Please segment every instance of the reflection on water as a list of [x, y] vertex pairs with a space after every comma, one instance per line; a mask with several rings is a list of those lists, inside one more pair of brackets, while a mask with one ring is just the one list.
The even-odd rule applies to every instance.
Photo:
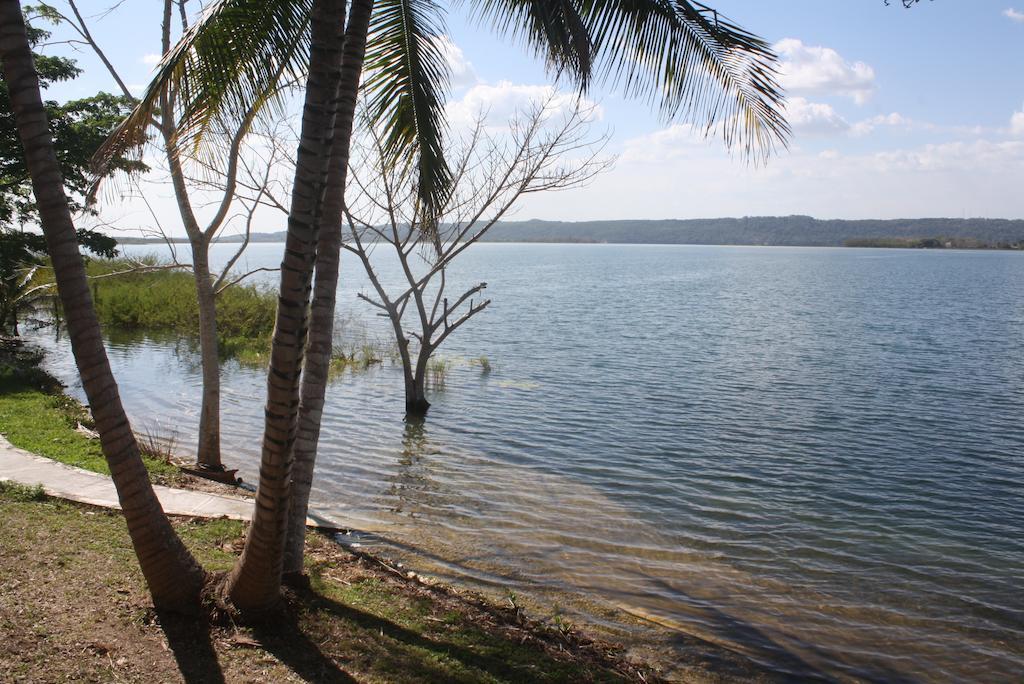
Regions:
[[[885, 681], [1013, 681], [1024, 668], [1024, 462], [1024, 298], [1024, 262], [1019, 254], [744, 248], [484, 245], [463, 262], [467, 280], [486, 273], [495, 307], [451, 340], [450, 356], [472, 358], [484, 353], [496, 363], [491, 374], [457, 363], [425, 422], [403, 417], [401, 372], [388, 364], [336, 377], [328, 393], [314, 496], [317, 506], [365, 533], [358, 538], [401, 555], [430, 574], [535, 598], [540, 605], [617, 631], [636, 642], [672, 647], [681, 672], [692, 666], [693, 635], [746, 655], [786, 676]], [[175, 435], [184, 448], [194, 445], [200, 378], [197, 355], [188, 340], [110, 337], [110, 357], [136, 426]], [[262, 372], [228, 363], [223, 383], [225, 460], [255, 480], [265, 380]], [[356, 307], [357, 264], [345, 262], [339, 316], [377, 335], [375, 318]], [[63, 343], [44, 336], [53, 370], [73, 381], [73, 368]], [[249, 268], [274, 264], [281, 246], [260, 244], [250, 254]]]
[[382, 507], [397, 515], [407, 514], [414, 517], [416, 511], [407, 511], [408, 506], [433, 499], [433, 506], [438, 506], [443, 495], [443, 486], [432, 477], [431, 468], [431, 458], [443, 455], [440, 448], [430, 443], [427, 435], [426, 420], [422, 417], [406, 416], [400, 456], [396, 474], [387, 478], [389, 485], [382, 498]]

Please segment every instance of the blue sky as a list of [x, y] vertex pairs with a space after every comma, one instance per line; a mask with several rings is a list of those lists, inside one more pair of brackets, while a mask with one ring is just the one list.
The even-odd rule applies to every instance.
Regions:
[[[886, 218], [932, 216], [1024, 218], [1024, 6], [1024, 0], [933, 0], [906, 11], [897, 0], [887, 7], [882, 0], [708, 0], [716, 9], [775, 44], [782, 60], [794, 133], [791, 147], [757, 169], [729, 155], [718, 140], [704, 141], [684, 124], [660, 122], [644, 103], [625, 101], [611, 88], [597, 87], [587, 95], [601, 105], [600, 126], [612, 131], [611, 151], [620, 156], [614, 167], [586, 188], [531, 198], [518, 209], [515, 217], [572, 220], [635, 218], [678, 218], [801, 213], [826, 218]], [[471, 21], [458, 8], [450, 13], [448, 26], [455, 77], [451, 105], [454, 118], [483, 103], [494, 111], [525, 103], [549, 82], [542, 66], [520, 47]], [[129, 84], [143, 86], [159, 47], [159, 4], [150, 0], [126, 0], [115, 12], [92, 23], [96, 36]], [[50, 93], [60, 99], [112, 88], [109, 78], [90, 53], [78, 54], [87, 75]], [[125, 203], [105, 210], [129, 221], [138, 208]], [[93, 15], [112, 0], [81, 0], [80, 7]], [[157, 211], [173, 213], [169, 201], [160, 200]], [[50, 51], [67, 51], [67, 46], [54, 45]]]

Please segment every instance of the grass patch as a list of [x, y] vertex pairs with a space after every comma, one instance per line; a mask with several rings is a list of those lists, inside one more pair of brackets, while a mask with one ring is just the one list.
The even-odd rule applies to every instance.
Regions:
[[242, 366], [253, 368], [260, 368], [265, 367], [269, 364], [271, 343], [269, 339], [265, 340], [261, 339], [253, 340], [242, 337], [236, 337], [219, 340], [219, 349], [221, 357], [225, 359], [232, 359]]
[[[91, 418], [88, 412], [80, 403], [61, 393], [60, 384], [36, 365], [41, 358], [32, 352], [17, 353], [6, 348], [0, 355], [0, 432], [16, 447], [86, 470], [109, 475], [109, 470], [98, 440], [78, 430], [78, 426], [91, 427]], [[181, 476], [178, 468], [165, 457], [151, 454], [142, 456], [153, 481], [163, 484], [173, 483]]]
[[357, 345], [352, 344], [348, 345], [336, 341], [332, 348], [329, 374], [331, 378], [337, 377], [345, 371], [364, 371], [376, 365], [382, 365], [386, 360], [394, 365], [399, 359], [399, 353], [396, 345], [391, 345], [381, 342], [364, 341]]
[[30, 486], [8, 481], [0, 480], [0, 494], [5, 496], [16, 502], [36, 502], [46, 500], [46, 495], [44, 490], [41, 485]]
[[241, 542], [247, 525], [239, 521], [226, 519], [204, 520], [198, 519], [180, 522], [177, 526], [179, 533], [190, 550], [204, 567], [211, 572], [225, 572], [231, 569], [241, 548]]
[[[91, 287], [97, 315], [104, 326], [127, 331], [157, 332], [168, 331], [191, 336], [199, 336], [198, 306], [194, 278], [190, 272], [174, 270], [129, 273], [91, 280]], [[221, 356], [228, 358], [264, 355], [268, 352], [276, 314], [277, 297], [270, 289], [253, 284], [238, 284], [223, 291], [216, 298], [218, 338]], [[155, 257], [148, 257], [140, 260], [116, 259], [91, 259], [87, 265], [88, 276], [103, 276], [129, 270], [141, 263], [151, 266], [162, 265]]]
[[489, 374], [492, 372], [493, 368], [491, 361], [485, 354], [473, 359], [470, 359], [469, 364], [480, 368], [481, 374]]
[[433, 357], [429, 359], [427, 366], [427, 380], [430, 386], [438, 390], [443, 389], [446, 385], [447, 379], [450, 372], [454, 366], [454, 362], [450, 359], [439, 357]]
[[[0, 487], [0, 576], [11, 580], [0, 582], [0, 681], [152, 681], [395, 682], [612, 682], [641, 680], [621, 657], [578, 640], [566, 639], [505, 618], [500, 609], [483, 607], [478, 600], [405, 580], [339, 548], [322, 535], [311, 533], [307, 553], [312, 588], [290, 591], [285, 612], [271, 621], [249, 627], [226, 623], [211, 624], [203, 617], [185, 618], [154, 614], [120, 514], [53, 500], [27, 501]], [[173, 522], [188, 547], [213, 571], [232, 565], [240, 548], [244, 525], [225, 520], [199, 521], [178, 519]], [[645, 681], [658, 681], [649, 671]]]

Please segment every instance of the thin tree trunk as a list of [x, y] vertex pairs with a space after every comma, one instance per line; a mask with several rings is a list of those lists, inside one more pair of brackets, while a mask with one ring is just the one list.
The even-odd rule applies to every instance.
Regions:
[[281, 287], [271, 353], [260, 476], [252, 524], [241, 557], [229, 576], [227, 591], [235, 607], [256, 613], [274, 608], [279, 601], [284, 551], [288, 525], [292, 455], [297, 423], [300, 377], [307, 336], [311, 284], [323, 198], [328, 173], [334, 122], [335, 101], [338, 95], [346, 3], [342, 0], [314, 0], [312, 11], [311, 55], [284, 256], [281, 267]]
[[425, 416], [430, 406], [426, 398], [425, 384], [431, 350], [425, 346], [420, 349], [415, 370], [413, 376], [412, 390], [411, 397], [407, 387], [406, 402], [406, 413], [413, 416]]
[[132, 95], [130, 90], [98, 44], [93, 38], [88, 28], [88, 25], [78, 8], [75, 0], [68, 0], [68, 4], [76, 18], [82, 33], [82, 36], [102, 62], [125, 96], [135, 101], [138, 99]]
[[209, 242], [204, 238], [191, 244], [198, 305], [200, 348], [202, 372], [202, 398], [199, 431], [197, 463], [202, 469], [218, 472], [224, 470], [221, 459], [220, 440], [220, 365], [217, 330], [216, 298], [209, 266]]
[[349, 10], [350, 14], [344, 40], [344, 49], [328, 181], [317, 248], [315, 286], [312, 306], [309, 343], [302, 378], [297, 436], [293, 451], [292, 487], [284, 570], [287, 575], [302, 574], [307, 513], [316, 457], [333, 344], [336, 296], [339, 272], [345, 192], [350, 149], [359, 84], [361, 77], [373, 0], [354, 0]]
[[[220, 363], [216, 325], [216, 299], [213, 288], [203, 284], [210, 282], [208, 259], [209, 236], [201, 229], [189, 199], [188, 190], [174, 140], [177, 133], [171, 99], [165, 96], [161, 99], [159, 128], [164, 142], [164, 149], [180, 216], [190, 242], [196, 284], [200, 326], [199, 331], [203, 380], [196, 464], [202, 470], [217, 473], [225, 473], [220, 454]], [[86, 21], [73, 0], [68, 1], [84, 39], [103, 63], [126, 97], [135, 99], [121, 77], [91, 34]], [[171, 24], [175, 0], [163, 0], [161, 52], [166, 55], [171, 45]]]
[[[200, 226], [190, 201], [184, 173], [175, 140], [176, 130], [173, 105], [168, 95], [163, 94], [160, 104], [160, 128], [178, 210], [190, 243], [197, 294], [199, 321], [200, 354], [203, 380], [197, 454], [197, 464], [201, 469], [217, 472], [224, 472], [220, 450], [220, 364], [216, 324], [216, 305], [209, 268], [208, 251], [209, 243]], [[164, 0], [162, 27], [162, 50], [165, 55], [170, 49], [173, 0]]]
[[[409, 341], [403, 337], [399, 339], [400, 356], [402, 361], [403, 367], [404, 386], [407, 411], [411, 401], [413, 401], [416, 395], [415, 378], [411, 357], [409, 351]], [[393, 324], [397, 332], [399, 329], [399, 325], [395, 324], [393, 318]]]
[[134, 547], [156, 606], [176, 610], [195, 610], [205, 575], [173, 530], [154, 493], [112, 375], [91, 298], [45, 110], [40, 97], [38, 77], [35, 70], [20, 5], [16, 0], [0, 0], [0, 55], [18, 130], [25, 150], [42, 226], [66, 317], [66, 325], [83, 386], [88, 399]]

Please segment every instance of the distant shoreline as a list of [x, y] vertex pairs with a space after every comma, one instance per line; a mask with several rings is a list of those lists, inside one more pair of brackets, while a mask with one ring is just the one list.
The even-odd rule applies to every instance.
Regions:
[[913, 238], [872, 238], [847, 240], [842, 246], [852, 248], [920, 249], [949, 249], [972, 250], [1000, 250], [1019, 251], [1024, 250], [1024, 240], [1013, 243], [983, 243], [972, 239], [952, 238], [939, 237]]
[[[878, 239], [867, 240], [862, 243], [852, 240], [840, 245], [800, 244], [708, 243], [677, 242], [671, 243], [628, 242], [608, 242], [581, 239], [551, 240], [491, 240], [481, 241], [491, 244], [539, 244], [562, 245], [672, 246], [771, 247], [817, 247], [870, 249], [956, 250], [999, 251], [1024, 251], [1024, 242], [1012, 244], [977, 244], [969, 245], [948, 243], [932, 244], [933, 238], [923, 238], [919, 240], [905, 241]], [[188, 240], [182, 237], [169, 240], [125, 239], [117, 238], [119, 245], [130, 245], [134, 246], [171, 244], [180, 245], [188, 245]], [[285, 244], [283, 239], [252, 241], [249, 244]], [[242, 241], [226, 240], [218, 240], [213, 244], [239, 245]]]
[[[1024, 219], [970, 219], [936, 218], [875, 220], [824, 220], [806, 216], [783, 216], [704, 219], [630, 220], [563, 222], [537, 220], [498, 222], [483, 238], [483, 242], [554, 243], [571, 244], [671, 244], [735, 246], [871, 247], [886, 248], [975, 249], [1024, 249]], [[184, 236], [169, 239], [115, 236], [123, 244], [188, 244]], [[250, 243], [279, 243], [284, 241], [285, 231], [252, 233]], [[227, 244], [240, 244], [243, 236], [231, 235], [218, 241]]]

